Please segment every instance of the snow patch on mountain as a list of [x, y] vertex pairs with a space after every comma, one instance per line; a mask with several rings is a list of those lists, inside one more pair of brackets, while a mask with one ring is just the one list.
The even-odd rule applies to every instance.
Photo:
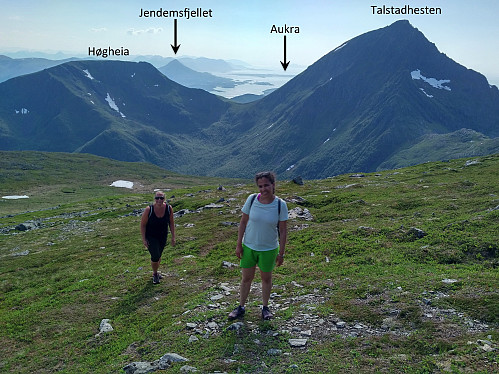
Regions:
[[112, 109], [116, 111], [124, 118], [126, 117], [119, 109], [115, 102], [111, 97], [109, 93], [107, 93], [107, 96], [105, 100], [106, 100], [111, 108]]
[[125, 188], [132, 189], [134, 184], [133, 182], [124, 180], [118, 180], [116, 181], [115, 181], [109, 186], [114, 187]]
[[428, 78], [422, 75], [420, 69], [413, 71], [412, 70], [411, 75], [413, 80], [422, 80], [430, 85], [435, 88], [440, 89], [451, 91], [451, 88], [447, 86], [443, 86], [445, 85], [443, 84], [450, 83], [450, 80], [438, 80], [435, 78]]
[[85, 73], [86, 77], [90, 79], [90, 80], [94, 80], [93, 76], [91, 75], [87, 69], [82, 71]]
[[433, 95], [429, 95], [428, 92], [427, 94], [423, 88], [420, 88], [420, 89], [427, 97], [432, 98], [433, 98]]
[[347, 42], [344, 43], [332, 51], [335, 52], [341, 49], [347, 45], [349, 43]]

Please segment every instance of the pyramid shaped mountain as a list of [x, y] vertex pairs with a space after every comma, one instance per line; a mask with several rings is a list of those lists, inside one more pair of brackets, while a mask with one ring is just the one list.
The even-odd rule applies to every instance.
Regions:
[[[307, 178], [322, 178], [348, 172], [373, 171], [386, 167], [405, 166], [419, 162], [427, 153], [429, 161], [453, 157], [499, 152], [497, 141], [499, 134], [499, 89], [489, 84], [484, 76], [457, 63], [442, 53], [418, 30], [405, 20], [359, 36], [337, 47], [279, 89], [259, 101], [248, 104], [236, 104], [201, 90], [184, 87], [170, 80], [149, 64], [114, 61], [84, 61], [72, 62], [29, 75], [15, 78], [0, 84], [0, 149], [85, 152], [127, 161], [148, 161], [181, 173], [242, 177], [249, 177], [258, 170], [273, 169], [283, 178], [298, 175]], [[430, 152], [441, 141], [438, 152]], [[481, 139], [477, 143], [465, 139]]]
[[158, 69], [161, 72], [170, 79], [186, 87], [203, 89], [207, 91], [213, 91], [216, 87], [232, 88], [236, 86], [232, 79], [216, 76], [206, 72], [198, 72], [186, 66], [176, 59], [170, 62], [166, 65]]
[[426, 135], [449, 133], [467, 128], [491, 137], [499, 136], [499, 92], [497, 87], [489, 85], [485, 77], [458, 64], [443, 54], [418, 30], [407, 21], [398, 21], [390, 26], [361, 35], [339, 46], [278, 90], [248, 108], [230, 111], [225, 118], [226, 124], [241, 131], [233, 149], [233, 159], [230, 164], [221, 166], [219, 174], [234, 168], [234, 164], [245, 163], [259, 169], [268, 165], [283, 176], [325, 177], [341, 173], [359, 171], [372, 171], [404, 149], [412, 146]]

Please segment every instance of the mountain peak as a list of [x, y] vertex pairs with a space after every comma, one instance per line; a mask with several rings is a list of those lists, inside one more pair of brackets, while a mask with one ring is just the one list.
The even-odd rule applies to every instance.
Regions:
[[391, 24], [392, 25], [387, 26], [387, 28], [400, 27], [408, 27], [415, 28], [408, 20], [402, 19], [404, 20], [398, 20]]
[[[484, 77], [450, 59], [405, 19], [383, 28], [365, 33], [342, 44], [276, 91], [250, 105], [236, 105], [201, 90], [185, 88], [190, 82], [178, 72], [170, 72], [170, 76], [183, 85], [172, 82], [147, 63], [108, 61], [83, 61], [67, 63], [35, 74], [22, 76], [0, 84], [0, 149], [32, 149], [89, 153], [129, 161], [149, 161], [182, 172], [238, 177], [246, 177], [263, 168], [271, 168], [284, 178], [299, 175], [305, 178], [321, 178], [348, 172], [373, 171], [388, 164], [408, 165], [422, 153], [425, 161], [436, 143], [455, 144], [463, 135], [441, 137], [465, 127], [483, 135], [483, 139], [472, 144], [489, 152], [497, 146], [487, 144], [486, 138], [499, 136], [499, 90], [489, 85]], [[195, 69], [199, 78], [215, 87], [232, 84], [231, 80], [199, 72], [210, 62], [202, 59]], [[181, 59], [166, 66], [173, 70], [194, 69], [188, 60]], [[439, 151], [430, 153], [435, 157], [451, 153]]]

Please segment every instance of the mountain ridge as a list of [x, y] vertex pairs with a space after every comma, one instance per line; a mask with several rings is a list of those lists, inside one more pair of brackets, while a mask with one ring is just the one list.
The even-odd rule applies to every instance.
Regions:
[[199, 72], [192, 69], [183, 64], [180, 60], [175, 59], [159, 69], [157, 69], [170, 79], [184, 86], [191, 88], [199, 88], [208, 91], [213, 91], [216, 87], [231, 88], [236, 86], [235, 82], [231, 79], [216, 76], [206, 72]]
[[[39, 73], [0, 84], [0, 96], [8, 98], [0, 104], [0, 148], [5, 149], [22, 149], [30, 146], [40, 150], [61, 150], [69, 152], [86, 152], [128, 161], [149, 161], [174, 171], [208, 175], [245, 177], [263, 169], [272, 169], [284, 177], [300, 175], [306, 178], [322, 178], [348, 172], [378, 170], [384, 163], [421, 142], [429, 134], [451, 134], [465, 127], [491, 139], [499, 136], [499, 89], [489, 84], [484, 76], [457, 63], [449, 58], [407, 21], [397, 21], [392, 25], [357, 36], [336, 48], [277, 90], [255, 102], [244, 104], [234, 103], [203, 91], [184, 87], [161, 75], [157, 69], [146, 63], [99, 61], [72, 62]], [[36, 110], [23, 107], [22, 100], [31, 97], [39, 104]], [[24, 91], [43, 82], [45, 88], [26, 95]], [[55, 102], [42, 92], [53, 92], [59, 95]], [[34, 136], [31, 142], [23, 137], [23, 132]], [[141, 75], [134, 79], [134, 70], [140, 69]], [[89, 99], [93, 93], [99, 98], [98, 102]]]
[[[406, 21], [399, 21], [390, 26], [361, 35], [345, 43], [325, 56], [282, 87], [258, 102], [258, 106], [249, 107], [235, 120], [236, 128], [249, 132], [251, 137], [270, 129], [283, 128], [278, 135], [267, 134], [259, 143], [264, 148], [275, 147], [278, 141], [283, 142], [281, 164], [277, 171], [289, 176], [293, 172], [310, 177], [318, 175], [323, 177], [356, 170], [374, 171], [383, 160], [413, 143], [414, 139], [432, 132], [451, 132], [469, 126], [468, 119], [481, 110], [482, 103], [475, 102], [475, 107], [466, 113], [461, 108], [473, 105], [466, 95], [461, 95], [458, 102], [452, 103], [439, 92], [434, 93], [436, 98], [434, 103], [426, 102], [429, 98], [414, 86], [422, 82], [411, 79], [411, 72], [419, 67], [429, 71], [435, 66], [439, 75], [449, 71], [449, 67], [455, 68], [457, 77], [474, 73], [449, 59]], [[490, 136], [498, 136], [499, 98], [497, 87], [490, 87], [484, 77], [477, 73], [471, 77], [473, 84], [489, 94], [489, 116], [484, 127], [480, 121], [475, 120], [474, 129]], [[408, 58], [400, 49], [400, 39], [409, 53]], [[249, 153], [256, 163], [258, 158], [251, 154], [248, 146], [241, 159]], [[266, 108], [269, 114], [263, 117], [257, 114]], [[363, 147], [358, 147], [356, 143], [370, 139]], [[429, 92], [437, 91], [436, 87], [428, 87]], [[373, 68], [372, 61], [376, 61], [378, 68]], [[430, 114], [437, 119], [426, 118]], [[387, 48], [396, 52], [387, 53]], [[468, 116], [463, 120], [459, 117], [464, 115]], [[444, 122], [437, 117], [445, 117]]]

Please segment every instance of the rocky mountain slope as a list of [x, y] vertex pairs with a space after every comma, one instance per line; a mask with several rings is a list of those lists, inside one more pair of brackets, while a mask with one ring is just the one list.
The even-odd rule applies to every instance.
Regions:
[[[256, 169], [270, 165], [283, 175], [300, 174], [306, 177], [325, 177], [345, 172], [375, 170], [399, 152], [420, 142], [425, 135], [451, 133], [464, 128], [479, 132], [488, 137], [497, 137], [499, 133], [499, 90], [494, 86], [490, 86], [484, 76], [458, 64], [443, 54], [418, 30], [405, 21], [399, 21], [388, 27], [370, 32], [350, 40], [329, 53], [287, 84], [253, 105], [230, 111], [222, 120], [237, 140], [231, 144], [231, 151], [235, 154], [230, 162], [219, 167], [215, 172], [221, 174], [234, 171], [237, 165], [256, 165]], [[407, 164], [418, 163], [409, 159]]]
[[[407, 21], [399, 21], [387, 27], [361, 35], [339, 46], [282, 87], [260, 100], [247, 104], [237, 104], [200, 90], [187, 88], [171, 81], [149, 64], [113, 61], [90, 61], [72, 62], [37, 73], [9, 80], [0, 85], [0, 148], [6, 150], [32, 150], [86, 152], [126, 161], [148, 161], [178, 172], [205, 175], [248, 177], [261, 169], [272, 169], [284, 177], [300, 175], [306, 178], [322, 178], [346, 172], [379, 170], [389, 166], [405, 166], [421, 162], [421, 158], [409, 150], [428, 148], [438, 139], [445, 139], [446, 147], [439, 147], [440, 152], [427, 152], [427, 161], [446, 159], [461, 155], [483, 155], [499, 151], [495, 140], [499, 135], [499, 89], [489, 85], [485, 77], [451, 60]], [[482, 141], [463, 145], [459, 134], [473, 131]], [[458, 153], [451, 151], [456, 145], [463, 151]]]

